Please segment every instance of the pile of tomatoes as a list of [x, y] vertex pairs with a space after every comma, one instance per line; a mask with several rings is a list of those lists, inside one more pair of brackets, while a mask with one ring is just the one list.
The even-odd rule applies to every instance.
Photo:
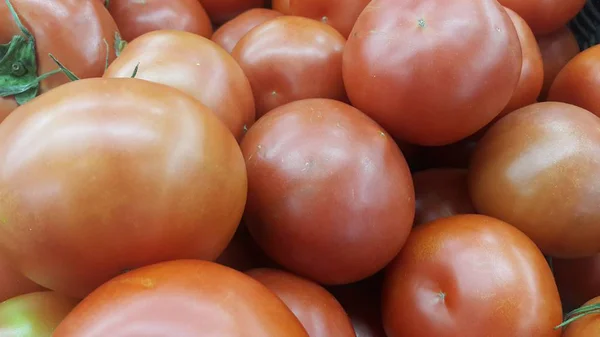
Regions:
[[583, 0], [26, 0], [0, 0], [0, 336], [41, 337], [458, 337], [600, 337], [600, 102], [600, 45], [582, 51], [567, 24], [587, 5]]

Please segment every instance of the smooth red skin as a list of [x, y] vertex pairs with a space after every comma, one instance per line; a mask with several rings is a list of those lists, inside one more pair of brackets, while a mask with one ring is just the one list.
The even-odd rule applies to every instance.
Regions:
[[343, 100], [345, 96], [342, 74], [342, 56], [345, 40], [334, 28], [320, 22], [306, 18], [291, 16], [282, 16], [268, 21], [254, 28], [239, 41], [232, 54], [244, 71], [250, 81], [254, 93], [257, 119], [276, 107], [298, 100], [312, 98], [327, 98]]
[[542, 89], [544, 78], [544, 68], [542, 56], [535, 36], [523, 18], [513, 11], [507, 8], [505, 8], [511, 19], [516, 29], [521, 44], [522, 56], [522, 67], [518, 83], [514, 93], [508, 104], [498, 117], [501, 117], [513, 111], [523, 107], [537, 102], [537, 99]]
[[388, 337], [420, 337], [424, 336], [453, 337], [457, 336], [472, 337], [486, 336], [491, 337], [559, 337], [561, 331], [552, 329], [562, 321], [562, 310], [559, 295], [550, 269], [543, 255], [530, 239], [511, 225], [496, 219], [480, 215], [460, 215], [438, 220], [415, 228], [400, 254], [388, 267], [383, 287], [383, 322]]
[[78, 301], [55, 292], [45, 291], [25, 294], [0, 303], [0, 336], [7, 337], [51, 337], [54, 330], [76, 305]]
[[526, 1], [520, 0], [497, 0], [500, 4], [511, 9], [520, 15], [528, 24], [536, 35], [549, 34], [559, 29], [564, 26], [584, 7], [586, 0], [530, 0]]
[[310, 337], [356, 337], [351, 321], [344, 309], [334, 296], [321, 286], [311, 281], [281, 270], [261, 268], [251, 270], [245, 273], [264, 285], [281, 299], [300, 321]]
[[[38, 76], [57, 69], [57, 65], [47, 54], [52, 53], [66, 67], [80, 78], [101, 77], [105, 68], [107, 53], [110, 62], [115, 59], [114, 38], [118, 30], [117, 26], [112, 17], [100, 1], [62, 0], [47, 1], [43, 0], [12, 0], [11, 2], [23, 24], [33, 35], [36, 41]], [[0, 44], [9, 43], [13, 36], [22, 33], [14, 22], [5, 2], [0, 0]], [[55, 74], [41, 82], [39, 94], [43, 93], [70, 81], [64, 74]], [[18, 106], [12, 96], [4, 98], [0, 97], [0, 122], [6, 118]]]
[[248, 336], [275, 337], [287, 336], [292, 337], [308, 337], [307, 333], [294, 315], [278, 297], [257, 281], [240, 272], [211, 262], [195, 260], [179, 260], [152, 265], [135, 270], [119, 276], [105, 283], [84, 299], [58, 327], [53, 337], [103, 337], [107, 336], [130, 337], [150, 336], [155, 337], [244, 337]]
[[11, 298], [26, 294], [43, 290], [43, 288], [27, 278], [15, 269], [4, 256], [0, 254], [0, 303]]
[[[567, 326], [564, 331], [562, 337], [597, 337], [600, 333], [600, 314], [596, 313], [597, 314], [592, 314], [579, 319]], [[588, 301], [585, 305], [600, 305], [600, 297], [596, 297]]]
[[241, 145], [245, 157], [249, 182], [248, 199], [245, 215], [246, 223], [252, 235], [267, 255], [289, 270], [324, 284], [343, 284], [358, 281], [374, 274], [385, 266], [400, 250], [411, 228], [414, 215], [414, 191], [408, 166], [401, 152], [390, 136], [375, 123], [355, 108], [337, 101], [325, 99], [311, 99], [291, 103], [269, 112], [250, 129]]
[[344, 37], [348, 37], [358, 17], [371, 0], [274, 0], [272, 8], [287, 15], [302, 16], [317, 20], [330, 25], [340, 32]]
[[183, 258], [217, 259], [235, 233], [244, 209], [247, 182], [242, 154], [233, 136], [210, 110], [192, 97], [170, 87], [137, 79], [87, 79], [65, 84], [20, 107], [0, 125], [0, 246], [18, 269], [39, 285], [80, 299], [101, 284], [125, 270], [161, 261]]
[[475, 213], [469, 194], [467, 186], [467, 169], [448, 169], [432, 169], [418, 172], [413, 175], [413, 181], [415, 189], [416, 209], [414, 224], [419, 225], [433, 221], [440, 218], [463, 214], [470, 214]]
[[263, 8], [255, 8], [247, 11], [228, 21], [216, 30], [211, 39], [223, 48], [228, 52], [231, 53], [242, 37], [255, 27], [269, 20], [284, 15], [281, 13], [274, 10]]
[[196, 0], [201, 3], [208, 13], [213, 23], [218, 25], [224, 23], [242, 13], [253, 8], [259, 8], [265, 6], [265, 0]]
[[565, 26], [550, 34], [537, 37], [540, 50], [542, 55], [544, 67], [544, 83], [542, 91], [539, 98], [540, 101], [545, 101], [551, 86], [558, 74], [568, 62], [580, 52], [580, 48], [574, 35], [570, 29]]
[[575, 105], [590, 111], [600, 117], [600, 97], [598, 87], [600, 84], [600, 46], [594, 46], [580, 53], [576, 56], [559, 72], [550, 89], [548, 96], [548, 101], [554, 101], [563, 102]]
[[110, 0], [108, 9], [119, 27], [123, 40], [130, 41], [148, 32], [165, 29], [170, 30], [177, 30], [189, 32], [210, 38], [213, 32], [213, 28], [209, 16], [201, 4], [198, 0], [146, 0], [142, 1], [136, 0]]
[[108, 68], [103, 77], [117, 77], [124, 78], [131, 77], [135, 68], [139, 65], [136, 78], [171, 86], [191, 95], [207, 106], [228, 128], [239, 142], [242, 138], [245, 132], [255, 121], [255, 105], [251, 86], [243, 71], [234, 59], [226, 52], [216, 44], [210, 40], [192, 33], [172, 30], [162, 30], [145, 34], [130, 42], [118, 58]]
[[[474, 133], [494, 119], [508, 103], [518, 83], [522, 60], [520, 44], [515, 28], [505, 10], [494, 0], [454, 0], [441, 2], [436, 0], [375, 0], [370, 3], [359, 17], [347, 42], [343, 57], [343, 76], [348, 96], [353, 105], [374, 119], [396, 138], [415, 144], [428, 146], [445, 145], [456, 142]], [[424, 19], [425, 28], [419, 26], [419, 19]]]
[[582, 305], [590, 299], [595, 297], [600, 296], [600, 253], [593, 256], [579, 259], [552, 259], [555, 277], [564, 306], [569, 310], [573, 310]]
[[600, 191], [595, 184], [600, 173], [600, 163], [596, 160], [600, 155], [600, 119], [586, 110], [569, 104], [554, 102], [534, 104], [511, 113], [493, 125], [479, 142], [471, 161], [469, 172], [469, 188], [472, 201], [478, 212], [506, 221], [526, 233], [547, 255], [562, 258], [573, 258], [590, 256], [600, 252], [600, 210], [597, 206], [600, 201]]

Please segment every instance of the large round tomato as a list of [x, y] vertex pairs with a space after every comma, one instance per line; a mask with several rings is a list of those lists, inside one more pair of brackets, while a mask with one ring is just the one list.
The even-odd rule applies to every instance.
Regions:
[[513, 10], [526, 20], [528, 24], [536, 35], [548, 34], [557, 30], [564, 26], [584, 7], [586, 0], [529, 0], [525, 1], [521, 0], [497, 0], [503, 5]]
[[249, 9], [263, 7], [265, 4], [265, 0], [195, 0], [200, 2], [205, 8], [214, 24], [222, 24]]
[[247, 272], [247, 274], [267, 287], [281, 299], [300, 321], [310, 337], [356, 337], [352, 324], [347, 314], [339, 303], [332, 294], [319, 285], [311, 281], [280, 270], [272, 269], [254, 269]]
[[45, 287], [76, 297], [82, 297], [102, 283], [128, 269], [175, 258], [216, 259], [234, 234], [244, 209], [247, 187], [243, 157], [234, 137], [210, 110], [192, 97], [170, 87], [137, 79], [86, 79], [63, 85], [22, 106], [7, 118], [0, 126], [0, 247], [25, 275]]
[[105, 283], [84, 299], [58, 327], [53, 337], [104, 337], [108, 336], [131, 337], [149, 336], [156, 337], [244, 337], [249, 336], [272, 337], [309, 337], [299, 321], [280, 299], [259, 282], [240, 272], [211, 262], [192, 260], [182, 260], [162, 263], [141, 268], [119, 276]]
[[595, 297], [600, 296], [600, 253], [593, 256], [579, 259], [553, 259], [553, 264], [555, 277], [564, 306], [570, 310], [580, 306], [590, 299]]
[[245, 219], [250, 232], [265, 252], [278, 263], [298, 274], [326, 284], [343, 284], [366, 278], [383, 268], [400, 250], [411, 228], [414, 214], [414, 191], [408, 166], [401, 152], [390, 136], [378, 125], [355, 108], [337, 101], [326, 99], [310, 99], [295, 102], [279, 107], [258, 120], [245, 137], [241, 145], [246, 160], [249, 188]]
[[142, 1], [138, 0], [109, 0], [108, 10], [115, 20], [119, 28], [124, 39], [130, 41], [146, 33], [157, 30], [168, 29], [186, 31], [210, 38], [213, 32], [212, 24], [206, 12], [198, 0], [146, 0]]
[[345, 42], [343, 36], [330, 26], [307, 18], [288, 16], [282, 16], [268, 21], [254, 28], [239, 41], [232, 54], [241, 66], [251, 83], [255, 98], [257, 118], [281, 105], [297, 100], [311, 98], [327, 98], [343, 100], [345, 95], [342, 77], [342, 54]]
[[570, 324], [566, 327], [562, 337], [595, 337], [599, 336], [600, 330], [600, 296], [590, 300], [583, 306], [589, 308], [588, 314], [576, 320]]
[[521, 229], [549, 256], [570, 258], [590, 256], [600, 251], [600, 185], [597, 185], [600, 174], [600, 118], [583, 109], [566, 103], [546, 102], [534, 104], [511, 113], [492, 126], [479, 142], [472, 158], [469, 173], [469, 186], [471, 198], [477, 211], [503, 220]]
[[193, 96], [212, 110], [229, 129], [237, 139], [241, 140], [245, 131], [254, 123], [255, 115], [254, 99], [251, 86], [242, 69], [230, 55], [215, 43], [207, 39], [192, 33], [172, 30], [162, 30], [145, 34], [129, 43], [117, 60], [112, 63], [103, 77], [131, 77], [134, 71], [138, 67], [136, 78], [168, 85], [181, 90]]
[[[16, 100], [22, 104], [41, 94], [70, 80], [63, 74], [55, 74], [36, 84], [36, 77], [58, 69], [57, 64], [49, 57], [50, 53], [76, 75], [81, 78], [97, 77], [103, 74], [107, 61], [111, 62], [115, 58], [114, 41], [118, 28], [101, 1], [61, 0], [10, 0], [12, 5], [26, 32], [18, 25], [8, 6], [6, 1], [0, 1], [0, 44], [7, 44], [0, 48], [0, 59], [3, 65], [0, 69], [0, 82], [2, 86], [0, 94], [0, 122], [18, 106]], [[24, 90], [24, 85], [33, 83], [31, 89]], [[14, 52], [7, 53], [8, 43]], [[23, 35], [28, 32], [30, 36]]]
[[519, 39], [509, 16], [496, 0], [373, 0], [359, 17], [347, 42], [343, 57], [343, 76], [348, 96], [353, 105], [377, 121], [396, 138], [420, 145], [444, 145], [458, 141], [474, 133], [494, 119], [508, 103], [518, 83], [522, 61], [522, 55]]
[[600, 117], [600, 45], [596, 45], [580, 53], [571, 60], [559, 73], [555, 79], [550, 89], [548, 96], [548, 101], [558, 101], [573, 104], [588, 110]]
[[32, 281], [28, 279], [14, 268], [4, 256], [0, 253], [0, 302], [2, 302], [13, 297], [42, 290], [44, 289]]
[[580, 49], [577, 41], [571, 30], [566, 27], [563, 27], [555, 32], [550, 34], [538, 37], [538, 44], [542, 55], [544, 67], [544, 83], [540, 98], [542, 101], [546, 100], [547, 95], [554, 80], [558, 74], [568, 62], [580, 52]]
[[489, 217], [478, 215], [460, 215], [444, 218], [415, 228], [401, 252], [388, 268], [383, 288], [383, 321], [388, 337], [418, 337], [425, 336], [448, 337], [507, 337], [559, 337], [561, 332], [553, 329], [562, 321], [562, 310], [559, 295], [550, 269], [543, 255], [530, 239], [511, 225]]
[[447, 217], [460, 214], [470, 214], [475, 212], [471, 202], [467, 186], [467, 170], [463, 169], [432, 169], [418, 172], [413, 175], [416, 201], [416, 210], [414, 224], [418, 225], [433, 221], [439, 218]]
[[52, 337], [55, 329], [75, 306], [77, 301], [54, 292], [48, 291], [43, 292], [35, 292], [19, 296], [0, 303], [0, 335], [4, 337]]
[[241, 38], [249, 32], [253, 28], [269, 20], [283, 15], [280, 12], [264, 8], [256, 8], [245, 12], [224, 24], [216, 30], [211, 39], [227, 51], [231, 53]]
[[302, 16], [317, 20], [330, 25], [337, 29], [343, 35], [347, 38], [349, 35], [357, 19], [360, 14], [371, 0], [274, 0], [272, 5], [274, 9], [288, 15]]

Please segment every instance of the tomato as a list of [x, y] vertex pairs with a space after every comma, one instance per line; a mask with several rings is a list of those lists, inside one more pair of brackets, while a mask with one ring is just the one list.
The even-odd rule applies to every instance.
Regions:
[[210, 38], [213, 32], [211, 21], [202, 5], [196, 0], [171, 0], [167, 1], [161, 0], [109, 0], [108, 10], [115, 20], [121, 32], [123, 38], [128, 41], [132, 40], [148, 32], [165, 29], [185, 31]]
[[568, 62], [580, 52], [579, 46], [575, 37], [571, 30], [566, 27], [563, 27], [556, 32], [538, 37], [538, 44], [542, 55], [544, 66], [544, 84], [540, 98], [543, 102], [546, 99], [548, 92], [557, 75]]
[[440, 218], [461, 214], [465, 214], [476, 213], [471, 202], [467, 186], [467, 170], [463, 169], [449, 169], [432, 169], [418, 172], [413, 175], [416, 203], [416, 211], [414, 224], [418, 225], [430, 222]]
[[595, 309], [595, 311], [591, 312], [587, 315], [578, 319], [566, 327], [562, 337], [597, 337], [600, 331], [600, 297], [596, 297], [585, 304], [587, 306], [593, 306]]
[[531, 337], [559, 337], [561, 332], [552, 329], [562, 321], [562, 310], [559, 295], [550, 269], [543, 255], [530, 239], [512, 226], [499, 220], [481, 215], [459, 215], [452, 217], [444, 218], [415, 228], [397, 258], [389, 265], [383, 285], [383, 323], [388, 337], [446, 336]]
[[[19, 28], [5, 1], [0, 1], [0, 43], [5, 44], [0, 49], [0, 58], [5, 66], [0, 68], [0, 80], [3, 84], [0, 93], [0, 122], [18, 106], [15, 99], [22, 105], [36, 96], [69, 81], [64, 74], [54, 74], [35, 85], [37, 77], [58, 69], [57, 64], [49, 57], [50, 53], [80, 78], [97, 77], [103, 74], [107, 61], [111, 62], [115, 58], [114, 43], [115, 36], [118, 32], [116, 24], [100, 1], [62, 0], [47, 1], [43, 0], [10, 0], [21, 22], [26, 28], [25, 32]], [[33, 82], [33, 88], [24, 91], [22, 86]], [[6, 54], [10, 44], [16, 53]], [[20, 39], [26, 33], [32, 34], [30, 38]]]
[[522, 56], [522, 66], [519, 81], [511, 99], [499, 116], [500, 117], [520, 108], [537, 102], [537, 99], [540, 94], [543, 85], [544, 67], [541, 53], [536, 38], [527, 23], [516, 13], [506, 7], [506, 10], [514, 24], [521, 44]]
[[255, 115], [254, 100], [250, 84], [243, 71], [233, 58], [215, 43], [205, 38], [191, 33], [171, 30], [162, 30], [146, 34], [130, 42], [120, 55], [118, 59], [113, 62], [107, 70], [104, 77], [130, 77], [138, 64], [139, 67], [136, 78], [168, 85], [181, 90], [193, 96], [210, 108], [229, 129], [237, 139], [241, 140], [246, 130], [254, 123]]
[[353, 105], [374, 119], [395, 137], [419, 145], [445, 145], [456, 142], [474, 133], [494, 119], [508, 103], [517, 85], [522, 62], [520, 43], [515, 28], [505, 10], [494, 0], [450, 0], [441, 2], [437, 0], [373, 0], [359, 17], [347, 42], [343, 57], [343, 77], [348, 96]]
[[267, 287], [281, 299], [300, 321], [308, 333], [309, 337], [356, 337], [353, 327], [349, 318], [343, 308], [333, 295], [322, 287], [315, 283], [287, 272], [274, 269], [255, 269], [247, 272], [247, 274]]
[[555, 31], [566, 25], [584, 6], [587, 0], [530, 0], [526, 1], [520, 0], [497, 0], [503, 5], [513, 10], [526, 20], [528, 24], [536, 35], [547, 34]]
[[590, 256], [600, 251], [600, 210], [597, 206], [600, 201], [600, 192], [595, 183], [600, 173], [600, 162], [596, 161], [600, 153], [600, 119], [584, 109], [564, 103], [548, 102], [534, 104], [511, 113], [492, 126], [479, 142], [471, 161], [469, 173], [469, 189], [474, 206], [478, 212], [504, 220], [525, 232], [547, 255], [565, 258], [572, 258]]
[[161, 261], [179, 258], [216, 259], [226, 247], [237, 227], [244, 209], [247, 187], [243, 157], [234, 137], [206, 107], [190, 96], [170, 87], [137, 79], [89, 79], [76, 81], [57, 88], [20, 107], [0, 125], [0, 247], [6, 250], [7, 256], [27, 277], [47, 288], [80, 298], [104, 282], [125, 270]]
[[231, 53], [241, 38], [249, 32], [253, 28], [269, 20], [283, 15], [280, 12], [263, 8], [257, 8], [246, 11], [224, 24], [216, 30], [211, 39], [222, 47], [227, 51]]
[[553, 259], [554, 272], [556, 280], [563, 303], [569, 309], [574, 309], [582, 305], [590, 299], [600, 295], [600, 253], [589, 257], [578, 259]]
[[259, 246], [254, 241], [244, 223], [241, 223], [233, 238], [227, 247], [223, 252], [216, 260], [216, 262], [239, 271], [245, 271], [256, 268], [265, 267], [276, 267], [274, 263], [261, 251]]
[[348, 37], [358, 17], [371, 0], [273, 0], [273, 9], [277, 10], [287, 15], [302, 16], [317, 20], [330, 25], [339, 31], [344, 37]]
[[569, 103], [586, 109], [600, 117], [600, 97], [598, 89], [600, 82], [599, 78], [600, 74], [600, 44], [582, 52], [576, 56], [559, 72], [550, 89], [548, 96], [548, 100]]
[[401, 152], [390, 136], [378, 125], [358, 110], [344, 103], [327, 99], [308, 99], [287, 104], [268, 113], [250, 129], [241, 144], [246, 162], [248, 177], [248, 201], [245, 214], [246, 223], [253, 237], [266, 254], [278, 263], [297, 274], [325, 284], [344, 284], [364, 279], [382, 269], [400, 250], [411, 228], [415, 210], [413, 185], [407, 164]]
[[19, 296], [0, 303], [0, 335], [7, 337], [51, 337], [54, 330], [65, 317], [76, 305], [77, 301], [54, 292], [45, 291], [31, 293]]
[[207, 11], [210, 17], [215, 24], [222, 24], [249, 9], [263, 7], [265, 4], [265, 0], [199, 0]]
[[266, 22], [254, 28], [241, 39], [234, 49], [232, 54], [241, 66], [251, 83], [255, 98], [257, 118], [277, 107], [293, 101], [310, 98], [328, 98], [342, 100], [345, 96], [341, 71], [342, 56], [345, 40], [336, 30], [325, 24], [306, 18], [290, 16], [282, 16]]
[[105, 283], [84, 299], [58, 327], [53, 337], [95, 337], [108, 336], [131, 337], [149, 336], [156, 337], [211, 337], [215, 336], [230, 337], [258, 336], [265, 337], [308, 337], [307, 333], [294, 315], [279, 298], [257, 281], [242, 273], [211, 262], [195, 260], [178, 260], [147, 266], [119, 276]]
[[0, 302], [4, 301], [17, 296], [29, 293], [43, 290], [43, 288], [27, 278], [17, 271], [15, 269], [4, 256], [0, 255]]

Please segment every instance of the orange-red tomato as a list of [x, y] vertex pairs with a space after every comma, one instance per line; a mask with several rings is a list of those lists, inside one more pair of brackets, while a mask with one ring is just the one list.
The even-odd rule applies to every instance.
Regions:
[[20, 295], [43, 290], [41, 286], [28, 279], [14, 268], [4, 256], [0, 253], [0, 303], [6, 300]]
[[526, 20], [528, 24], [536, 35], [547, 34], [553, 32], [567, 24], [585, 5], [586, 0], [529, 0], [525, 1], [521, 0], [497, 0], [503, 5], [513, 10]]
[[108, 10], [115, 20], [121, 32], [123, 39], [129, 41], [149, 32], [164, 29], [186, 31], [210, 38], [213, 32], [212, 24], [208, 15], [203, 7], [198, 0], [146, 0], [142, 1], [136, 0], [109, 0]]
[[190, 96], [170, 87], [138, 79], [98, 79], [79, 80], [59, 87], [20, 107], [0, 125], [0, 244], [13, 264], [28, 277], [45, 287], [80, 299], [101, 284], [125, 270], [157, 262], [178, 258], [216, 259], [226, 247], [238, 226], [245, 204], [247, 185], [243, 156], [233, 136], [208, 108]]
[[599, 336], [600, 330], [600, 297], [596, 297], [588, 301], [585, 305], [588, 306], [595, 306], [596, 310], [595, 312], [580, 318], [567, 326], [564, 331], [562, 337], [595, 337]]
[[311, 281], [280, 270], [263, 268], [250, 270], [246, 274], [250, 276], [264, 285], [281, 299], [300, 321], [310, 337], [356, 337], [351, 321], [341, 305], [332, 294], [319, 285]]
[[249, 9], [263, 7], [265, 4], [265, 0], [197, 0], [202, 4], [208, 13], [212, 21], [217, 25], [222, 24]]
[[195, 260], [178, 260], [147, 266], [121, 275], [105, 283], [83, 300], [66, 318], [58, 327], [53, 337], [103, 337], [108, 336], [131, 337], [149, 336], [156, 337], [243, 337], [250, 336], [273, 337], [309, 337], [299, 321], [280, 299], [259, 282], [240, 272], [211, 262]]
[[281, 13], [274, 10], [263, 8], [255, 8], [247, 11], [228, 21], [216, 30], [211, 39], [222, 47], [227, 51], [231, 53], [241, 38], [249, 32], [253, 28], [269, 20], [284, 15]]
[[497, 0], [404, 0], [373, 0], [359, 16], [345, 47], [343, 58], [343, 77], [348, 96], [352, 104], [378, 122], [395, 138], [419, 145], [433, 146], [454, 143], [473, 134], [490, 122], [506, 107], [518, 83], [522, 64], [522, 54], [518, 36], [509, 16]]
[[507, 337], [560, 337], [560, 331], [553, 328], [562, 321], [562, 310], [559, 295], [550, 269], [543, 255], [529, 238], [512, 226], [499, 220], [480, 215], [460, 215], [438, 220], [415, 228], [397, 258], [389, 265], [383, 287], [383, 322], [388, 337], [421, 337], [425, 336], [448, 337]]
[[544, 84], [539, 100], [545, 101], [549, 90], [554, 80], [558, 74], [568, 62], [580, 52], [580, 49], [577, 41], [574, 35], [569, 28], [563, 27], [553, 33], [537, 37], [539, 47], [542, 55], [544, 67]]
[[282, 16], [268, 21], [254, 28], [241, 39], [234, 49], [232, 54], [244, 71], [250, 81], [255, 98], [257, 119], [278, 106], [298, 100], [312, 98], [327, 98], [343, 100], [345, 95], [342, 77], [342, 56], [345, 40], [342, 35], [330, 26], [307, 18], [291, 16]]
[[272, 4], [274, 9], [287, 15], [302, 16], [317, 20], [330, 25], [339, 31], [344, 37], [348, 37], [357, 19], [360, 14], [371, 0], [274, 0]]
[[590, 256], [600, 252], [600, 207], [600, 189], [597, 185], [597, 178], [600, 174], [600, 163], [597, 159], [600, 155], [600, 118], [585, 110], [569, 104], [554, 102], [535, 103], [511, 113], [493, 125], [479, 142], [471, 160], [469, 171], [469, 186], [472, 202], [478, 212], [506, 221], [524, 232], [549, 256], [571, 258]]
[[382, 269], [400, 250], [412, 226], [415, 206], [413, 184], [407, 164], [401, 152], [390, 136], [378, 125], [358, 110], [344, 103], [327, 99], [308, 99], [287, 104], [268, 113], [249, 130], [241, 144], [246, 161], [249, 186], [245, 220], [252, 235], [267, 255], [286, 268], [298, 274], [325, 284], [344, 284], [364, 279]]
[[[0, 1], [0, 45], [12, 42], [20, 57], [2, 55], [3, 66], [0, 70], [0, 76], [3, 92], [13, 90], [22, 103], [69, 81], [64, 74], [55, 74], [40, 82], [36, 89], [24, 91], [8, 84], [21, 85], [33, 82], [39, 76], [58, 69], [56, 64], [49, 56], [50, 52], [66, 67], [80, 78], [98, 77], [102, 75], [106, 65], [106, 61], [110, 62], [115, 58], [114, 43], [115, 36], [118, 32], [117, 26], [106, 9], [100, 1], [62, 0], [10, 0], [21, 21], [34, 38], [28, 42], [34, 44], [36, 53], [27, 53], [27, 40], [21, 41], [12, 40], [19, 35], [23, 35], [10, 12], [5, 1]], [[0, 99], [0, 122], [18, 106], [12, 95], [1, 94]]]
[[254, 99], [251, 86], [243, 71], [233, 58], [215, 43], [205, 38], [192, 33], [170, 30], [162, 30], [145, 34], [129, 43], [117, 60], [112, 63], [103, 77], [130, 77], [139, 64], [136, 78], [169, 85], [193, 96], [208, 107], [229, 129], [237, 139], [241, 140], [246, 130], [254, 123], [255, 115]]
[[579, 259], [552, 259], [555, 277], [564, 306], [570, 310], [574, 309], [582, 305], [590, 299], [595, 297], [600, 296], [600, 253], [592, 256]]

